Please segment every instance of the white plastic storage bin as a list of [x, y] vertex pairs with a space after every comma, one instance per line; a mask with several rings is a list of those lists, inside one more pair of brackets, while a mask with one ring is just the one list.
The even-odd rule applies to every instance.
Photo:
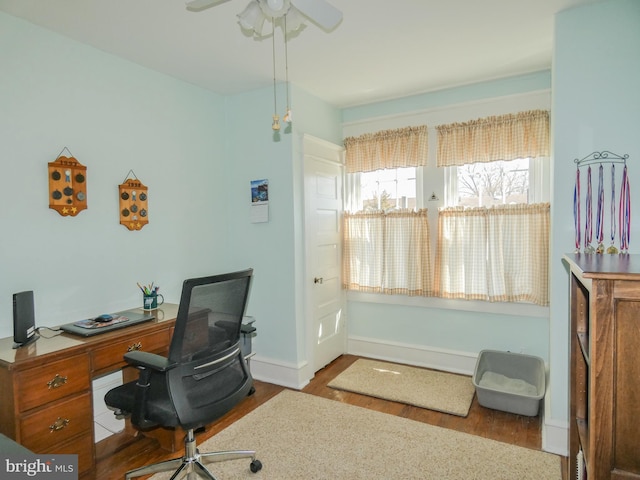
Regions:
[[535, 356], [492, 350], [482, 350], [478, 357], [473, 378], [479, 404], [485, 407], [526, 416], [537, 416], [539, 409], [540, 402], [545, 396], [545, 367], [543, 359]]

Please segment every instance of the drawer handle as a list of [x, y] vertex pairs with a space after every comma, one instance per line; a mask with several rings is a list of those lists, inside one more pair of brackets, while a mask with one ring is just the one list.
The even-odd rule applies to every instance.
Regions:
[[141, 342], [137, 342], [133, 344], [128, 346], [127, 351], [130, 352], [140, 350], [142, 349], [142, 344]]
[[48, 382], [47, 381], [48, 389], [53, 389], [58, 388], [66, 384], [67, 382], [68, 377], [59, 375], [60, 374], [56, 374], [53, 379]]
[[63, 429], [69, 424], [70, 420], [65, 418], [65, 419], [58, 417], [56, 421], [51, 425], [49, 427], [51, 433], [62, 430]]

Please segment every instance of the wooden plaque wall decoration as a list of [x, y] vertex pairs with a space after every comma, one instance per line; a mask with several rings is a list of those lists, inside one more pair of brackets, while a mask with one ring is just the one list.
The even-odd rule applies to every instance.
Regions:
[[61, 216], [75, 216], [81, 211], [87, 208], [87, 187], [86, 166], [82, 165], [74, 157], [59, 156], [54, 162], [48, 163], [49, 193], [49, 208], [56, 210]]
[[124, 225], [130, 230], [139, 230], [148, 223], [148, 188], [136, 178], [134, 179], [126, 179], [123, 184], [119, 185], [120, 224]]

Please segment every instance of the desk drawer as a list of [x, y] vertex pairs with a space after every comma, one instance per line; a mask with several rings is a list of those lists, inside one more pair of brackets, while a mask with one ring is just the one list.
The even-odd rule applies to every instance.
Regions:
[[90, 392], [60, 402], [26, 416], [20, 421], [21, 441], [23, 445], [36, 453], [41, 453], [47, 451], [79, 434], [92, 432], [93, 416]]
[[93, 369], [94, 373], [104, 370], [111, 370], [124, 365], [123, 355], [130, 351], [137, 350], [154, 353], [158, 353], [162, 354], [168, 351], [168, 346], [170, 342], [170, 333], [168, 329], [148, 334], [141, 333], [126, 338], [119, 342], [97, 349], [93, 353]]
[[89, 364], [88, 357], [84, 355], [79, 355], [27, 370], [18, 374], [17, 385], [17, 402], [22, 412], [88, 389], [90, 383]]
[[93, 460], [94, 456], [94, 440], [92, 432], [88, 432], [66, 443], [62, 444], [57, 444], [41, 453], [60, 454], [73, 454], [78, 455], [78, 473], [82, 474], [83, 473], [91, 470], [94, 466]]

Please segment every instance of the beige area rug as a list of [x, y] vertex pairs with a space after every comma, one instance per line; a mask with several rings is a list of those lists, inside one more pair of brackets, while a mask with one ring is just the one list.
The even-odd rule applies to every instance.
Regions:
[[[561, 480], [560, 456], [511, 445], [303, 393], [285, 390], [202, 444], [199, 449], [203, 452], [230, 449], [255, 449], [259, 460], [263, 463], [263, 470], [254, 474], [249, 471], [249, 460], [236, 460], [210, 465], [210, 470], [220, 480], [298, 480], [302, 479], [373, 480], [379, 479], [454, 480]], [[170, 474], [156, 474], [152, 480], [168, 479]]]
[[414, 367], [366, 359], [359, 359], [330, 382], [328, 386], [333, 388], [362, 394], [465, 417], [467, 417], [475, 392], [471, 377]]

